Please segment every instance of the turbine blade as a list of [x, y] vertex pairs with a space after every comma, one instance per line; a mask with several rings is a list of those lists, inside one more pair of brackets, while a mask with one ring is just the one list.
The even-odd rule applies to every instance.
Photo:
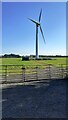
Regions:
[[40, 25], [40, 23], [32, 19], [28, 18], [28, 19], [36, 24]]
[[45, 40], [43, 33], [41, 26], [40, 24], [40, 29], [44, 42], [45, 43], [46, 43]]
[[39, 17], [39, 23], [41, 19], [42, 9], [41, 9]]

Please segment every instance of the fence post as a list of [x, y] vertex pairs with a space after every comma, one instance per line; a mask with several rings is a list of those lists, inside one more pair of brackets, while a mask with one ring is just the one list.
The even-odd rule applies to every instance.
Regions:
[[38, 80], [38, 72], [37, 69], [38, 71], [38, 66], [36, 66], [36, 80]]
[[50, 69], [51, 64], [49, 64], [49, 79], [51, 79], [51, 67]]
[[68, 79], [68, 66], [66, 64], [66, 77], [64, 78]]
[[7, 83], [7, 65], [5, 65], [5, 80]]
[[22, 70], [24, 82], [25, 82], [25, 67], [26, 66], [22, 67]]
[[61, 63], [61, 73], [62, 79], [64, 75], [63, 66]]

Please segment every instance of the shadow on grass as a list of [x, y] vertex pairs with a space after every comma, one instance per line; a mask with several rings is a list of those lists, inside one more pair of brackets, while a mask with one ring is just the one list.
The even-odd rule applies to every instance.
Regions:
[[34, 83], [33, 82], [28, 84], [21, 85], [17, 85], [6, 88], [2, 90], [2, 117], [5, 118], [66, 118], [66, 90], [67, 80], [53, 80], [47, 81], [43, 80], [45, 81], [41, 81]]

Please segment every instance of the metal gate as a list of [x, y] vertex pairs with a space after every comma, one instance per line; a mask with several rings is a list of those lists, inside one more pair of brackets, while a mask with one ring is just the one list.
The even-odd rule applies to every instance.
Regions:
[[37, 80], [35, 81], [39, 80], [54, 79], [61, 79], [65, 78], [68, 74], [68, 69], [62, 65], [55, 66], [50, 64], [48, 65], [42, 65], [44, 66], [40, 65], [37, 66], [33, 65], [35, 66], [30, 66], [16, 65], [3, 65], [1, 66], [0, 64], [0, 83], [21, 83], [23, 82]]

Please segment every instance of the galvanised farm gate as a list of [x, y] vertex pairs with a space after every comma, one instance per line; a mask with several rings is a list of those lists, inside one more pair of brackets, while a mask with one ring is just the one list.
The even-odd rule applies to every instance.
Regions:
[[56, 79], [63, 79], [67, 77], [68, 73], [68, 68], [67, 70], [66, 65], [59, 65], [55, 66], [50, 64], [46, 65], [36, 65], [32, 66], [30, 65], [31, 66], [17, 65], [0, 65], [0, 83], [20, 83], [29, 81], [33, 81], [34, 79], [34, 81], [41, 80], [45, 80], [49, 79], [47, 80]]

